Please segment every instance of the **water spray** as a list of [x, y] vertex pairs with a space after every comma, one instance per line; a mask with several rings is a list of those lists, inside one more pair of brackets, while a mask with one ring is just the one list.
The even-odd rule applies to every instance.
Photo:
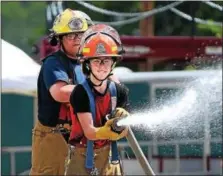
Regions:
[[172, 130], [177, 130], [181, 131], [183, 130], [187, 131], [185, 127], [191, 126], [189, 130], [196, 126], [199, 126], [202, 121], [208, 113], [210, 119], [213, 115], [218, 113], [222, 115], [222, 70], [217, 70], [214, 72], [210, 72], [210, 74], [203, 77], [203, 76], [196, 79], [192, 79], [191, 81], [184, 82], [183, 91], [180, 91], [176, 94], [172, 94], [166, 103], [156, 103], [156, 107], [151, 107], [146, 110], [140, 110], [140, 112], [132, 113], [129, 118], [123, 119], [119, 121], [117, 125], [132, 125], [136, 127], [140, 125], [140, 129], [145, 126], [144, 130], [149, 129], [150, 132], [166, 131], [163, 134], [165, 135], [166, 132]]

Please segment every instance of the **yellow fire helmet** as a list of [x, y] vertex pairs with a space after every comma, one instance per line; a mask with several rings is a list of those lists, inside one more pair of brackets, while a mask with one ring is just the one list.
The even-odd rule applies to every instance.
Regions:
[[92, 20], [91, 19], [88, 15], [81, 11], [76, 10], [72, 10], [68, 8], [56, 17], [54, 21], [53, 26], [51, 30], [56, 36], [63, 34], [71, 33], [76, 32], [85, 32], [88, 28], [89, 26], [93, 24]]

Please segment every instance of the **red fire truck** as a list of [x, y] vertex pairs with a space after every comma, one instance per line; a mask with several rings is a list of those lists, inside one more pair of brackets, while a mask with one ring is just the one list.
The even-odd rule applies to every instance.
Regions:
[[[208, 65], [212, 65], [217, 62], [221, 62], [222, 58], [222, 45], [223, 43], [221, 38], [211, 37], [192, 37], [180, 36], [156, 37], [158, 36], [151, 37], [129, 36], [120, 36], [125, 49], [124, 59], [121, 64], [122, 65], [130, 68], [135, 71], [162, 70], [181, 70], [185, 68], [188, 64], [201, 65], [203, 64]], [[43, 58], [59, 48], [57, 47], [59, 46], [53, 47], [49, 44], [47, 37], [43, 37], [37, 46], [36, 44], [34, 52], [38, 58]]]

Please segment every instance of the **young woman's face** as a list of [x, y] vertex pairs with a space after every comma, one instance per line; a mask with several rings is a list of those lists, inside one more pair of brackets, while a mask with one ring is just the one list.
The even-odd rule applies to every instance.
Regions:
[[72, 33], [68, 34], [64, 36], [63, 35], [62, 43], [68, 55], [75, 56], [79, 48], [80, 44], [81, 36], [82, 38], [83, 33]]
[[100, 58], [96, 58], [90, 59], [90, 66], [91, 70], [96, 77], [101, 80], [105, 79], [109, 74], [111, 72], [112, 66], [114, 62], [112, 58], [110, 57], [98, 57]]

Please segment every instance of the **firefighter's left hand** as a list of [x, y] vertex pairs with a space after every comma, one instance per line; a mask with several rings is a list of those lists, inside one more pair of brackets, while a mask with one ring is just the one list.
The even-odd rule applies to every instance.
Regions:
[[124, 109], [119, 107], [117, 108], [116, 108], [112, 115], [112, 118], [117, 118], [128, 117], [130, 114]]

